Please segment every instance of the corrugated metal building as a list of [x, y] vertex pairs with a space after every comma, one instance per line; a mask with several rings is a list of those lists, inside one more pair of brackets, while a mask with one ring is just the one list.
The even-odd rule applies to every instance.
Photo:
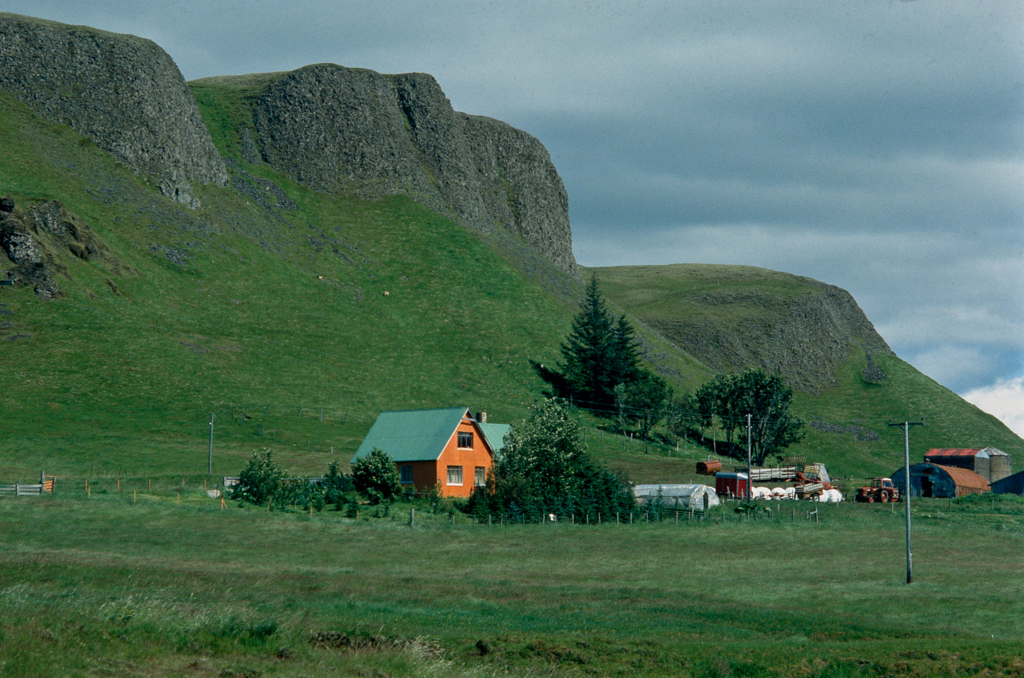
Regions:
[[[979, 494], [991, 490], [990, 485], [982, 476], [970, 470], [925, 462], [910, 465], [911, 497], [922, 497], [951, 498], [971, 494]], [[893, 472], [890, 477], [902, 496], [906, 494], [905, 479], [905, 466]]]
[[1006, 477], [991, 483], [992, 492], [998, 494], [1020, 494], [1024, 495], [1024, 470], [1017, 473]]
[[953, 448], [931, 449], [924, 456], [924, 461], [944, 466], [961, 468], [973, 471], [991, 483], [1012, 474], [1010, 455], [993, 447], [985, 448]]

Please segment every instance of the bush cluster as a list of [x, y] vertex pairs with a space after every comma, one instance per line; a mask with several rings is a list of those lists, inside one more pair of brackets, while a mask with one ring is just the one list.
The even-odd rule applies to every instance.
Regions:
[[336, 510], [342, 510], [348, 505], [350, 492], [353, 488], [352, 479], [340, 472], [337, 461], [331, 461], [323, 479], [315, 479], [304, 477], [290, 477], [287, 471], [274, 461], [272, 449], [254, 452], [240, 473], [238, 482], [232, 490], [232, 498], [244, 502], [281, 508], [288, 506], [298, 506], [306, 510], [312, 508], [320, 512], [328, 504], [334, 505]]
[[496, 461], [486, 485], [473, 492], [466, 506], [466, 511], [484, 520], [488, 514], [505, 515], [514, 520], [538, 521], [548, 514], [561, 516], [608, 515], [635, 510], [635, 499], [625, 479], [594, 462], [586, 453], [579, 425], [563, 402], [549, 399], [534, 407], [529, 419], [510, 432], [501, 455]]

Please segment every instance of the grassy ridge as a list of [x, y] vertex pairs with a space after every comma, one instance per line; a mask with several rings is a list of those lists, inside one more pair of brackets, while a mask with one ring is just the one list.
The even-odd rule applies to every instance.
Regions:
[[[932, 447], [996, 447], [1013, 455], [1016, 468], [1024, 467], [1024, 442], [1003, 424], [894, 356], [874, 351], [872, 360], [887, 375], [883, 383], [872, 383], [861, 377], [868, 360], [857, 342], [847, 359], [835, 368], [835, 385], [813, 393], [796, 391], [794, 409], [806, 422], [822, 422], [824, 431], [808, 425], [805, 440], [789, 449], [795, 455], [822, 462], [839, 475], [858, 477], [889, 473], [903, 464], [903, 432], [888, 428], [887, 422], [925, 419], [926, 427], [913, 428], [911, 458], [918, 461]], [[700, 265], [594, 268], [611, 300], [644, 323], [670, 325], [677, 320], [706, 323], [718, 328], [741, 328], [743, 323], [770, 313], [759, 305], [761, 299], [774, 300], [822, 295], [825, 289], [805, 278], [751, 267]], [[717, 305], [694, 301], [708, 295], [722, 295], [759, 300], [755, 302]]]
[[[407, 509], [398, 507], [386, 518], [347, 519], [333, 512], [313, 515], [220, 507], [199, 492], [187, 490], [179, 506], [172, 488], [141, 492], [134, 504], [126, 484], [118, 495], [110, 484], [95, 486], [91, 500], [75, 489], [44, 500], [0, 499], [0, 667], [29, 662], [38, 668], [18, 675], [81, 675], [115, 665], [134, 675], [176, 675], [192, 665], [200, 676], [252, 670], [287, 676], [320, 670], [349, 671], [376, 667], [395, 675], [425, 675], [437, 660], [410, 651], [349, 653], [315, 648], [309, 638], [319, 632], [378, 634], [393, 639], [425, 638], [442, 649], [451, 675], [479, 670], [514, 675], [533, 669], [556, 675], [754, 675], [805, 676], [908, 675], [1021, 675], [1024, 631], [1020, 553], [1024, 546], [1024, 506], [1018, 501], [948, 503], [939, 500], [915, 502], [915, 586], [903, 585], [903, 517], [886, 507], [820, 506], [821, 524], [791, 518], [785, 504], [778, 520], [749, 522], [718, 510], [704, 523], [567, 526], [487, 527], [420, 511], [415, 531], [405, 525]], [[493, 652], [481, 658], [473, 645], [485, 640]]]
[[[238, 194], [211, 187], [199, 192], [205, 208], [194, 213], [171, 204], [69, 129], [44, 123], [24, 107], [4, 97], [0, 128], [0, 191], [22, 205], [34, 199], [56, 197], [104, 240], [127, 274], [116, 276], [106, 266], [63, 257], [72, 279], [60, 279], [68, 298], [43, 304], [28, 289], [4, 290], [2, 300], [18, 339], [4, 342], [0, 405], [6, 413], [0, 467], [4, 477], [23, 475], [44, 466], [59, 474], [79, 474], [91, 466], [179, 470], [186, 457], [203, 449], [211, 410], [227, 423], [235, 414], [243, 424], [217, 426], [221, 453], [241, 457], [255, 446], [316, 444], [319, 470], [331, 445], [346, 451], [380, 409], [462, 404], [490, 410], [499, 421], [519, 417], [542, 386], [529, 369], [528, 359], [554, 360], [557, 349], [550, 340], [564, 333], [571, 313], [462, 228], [402, 197], [375, 203], [321, 196], [278, 178], [299, 209], [275, 213], [256, 208]], [[185, 264], [173, 263], [156, 246], [182, 253]], [[298, 470], [314, 470], [296, 458]], [[326, 424], [319, 422], [319, 408], [324, 407]]]

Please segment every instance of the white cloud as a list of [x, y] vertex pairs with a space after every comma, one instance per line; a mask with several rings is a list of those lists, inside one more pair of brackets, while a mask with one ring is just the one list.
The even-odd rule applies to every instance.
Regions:
[[1024, 375], [1013, 379], [1005, 380], [1000, 380], [989, 386], [973, 389], [961, 395], [964, 399], [996, 417], [1008, 426], [1017, 435], [1024, 437]]

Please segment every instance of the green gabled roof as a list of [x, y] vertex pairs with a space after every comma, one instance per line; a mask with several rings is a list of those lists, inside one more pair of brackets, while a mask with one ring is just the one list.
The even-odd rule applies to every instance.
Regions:
[[504, 436], [511, 430], [511, 426], [507, 424], [485, 423], [478, 423], [478, 427], [481, 429], [488, 444], [496, 456], [504, 449]]
[[454, 408], [393, 411], [386, 411], [381, 413], [359, 447], [352, 461], [369, 455], [374, 448], [383, 449], [395, 462], [405, 462], [435, 460], [439, 458], [449, 440], [462, 420], [469, 412], [468, 407]]

